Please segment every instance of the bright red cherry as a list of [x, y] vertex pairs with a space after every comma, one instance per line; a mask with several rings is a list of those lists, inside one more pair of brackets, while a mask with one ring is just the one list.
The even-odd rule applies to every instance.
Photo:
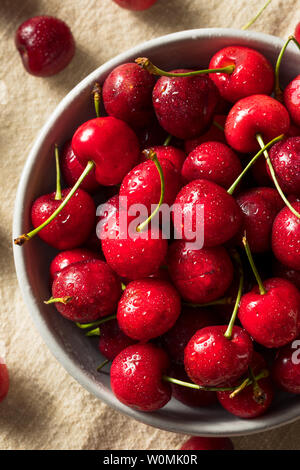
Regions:
[[[297, 196], [300, 196], [300, 137], [290, 137], [284, 141], [278, 142], [270, 148], [269, 154], [278, 182], [283, 192]], [[268, 165], [266, 165], [268, 173], [270, 174]]]
[[[275, 218], [272, 230], [272, 250], [278, 260], [285, 265], [296, 270], [300, 270], [300, 220], [290, 211], [288, 207], [284, 207]], [[292, 205], [299, 213], [300, 210], [300, 202], [295, 201]]]
[[296, 341], [280, 349], [277, 353], [272, 369], [272, 374], [273, 378], [278, 386], [288, 392], [296, 394], [300, 394], [300, 354], [299, 350], [300, 346], [300, 339], [297, 339]]
[[137, 138], [129, 126], [124, 122], [111, 116], [92, 119], [86, 122], [79, 127], [75, 133], [72, 140], [72, 148], [79, 161], [85, 166], [91, 159], [95, 164], [95, 177], [100, 184], [107, 186], [119, 184], [127, 173], [137, 164], [139, 157], [139, 146]]
[[253, 348], [251, 339], [247, 332], [238, 326], [233, 327], [231, 339], [224, 336], [227, 326], [220, 325], [220, 326], [205, 327], [197, 332], [190, 340], [185, 349], [185, 357], [184, 361], [186, 372], [193, 382], [202, 386], [219, 386], [230, 385], [245, 373], [250, 363], [252, 355]]
[[[85, 167], [78, 159], [72, 150], [71, 141], [67, 141], [61, 153], [60, 162], [61, 169], [64, 179], [68, 186], [72, 187], [77, 181], [80, 176], [84, 171]], [[95, 169], [93, 169], [84, 179], [81, 184], [80, 188], [90, 193], [93, 193], [101, 188], [95, 177]]]
[[55, 257], [52, 261], [50, 267], [50, 276], [52, 281], [57, 277], [64, 268], [68, 266], [77, 262], [94, 259], [98, 259], [99, 257], [98, 253], [89, 250], [84, 248], [78, 248], [76, 249], [63, 251], [59, 253]]
[[184, 234], [185, 228], [185, 224], [183, 218], [178, 222], [173, 211], [173, 218], [175, 229], [185, 240], [194, 241], [197, 227], [198, 229], [197, 223], [197, 206], [203, 205], [204, 215], [204, 220], [198, 221], [198, 224], [201, 223], [204, 230], [204, 247], [210, 247], [225, 243], [235, 235], [241, 227], [242, 221], [242, 214], [240, 209], [234, 198], [223, 188], [215, 183], [204, 179], [198, 179], [189, 183], [181, 189], [176, 198], [174, 204], [178, 206], [181, 210], [183, 216], [191, 218], [191, 230], [186, 230], [189, 232]]
[[[94, 202], [90, 195], [81, 189], [78, 189], [65, 207], [61, 211], [52, 222], [37, 233], [41, 238], [50, 245], [60, 250], [65, 250], [74, 248], [84, 244], [93, 229], [95, 222], [95, 214], [96, 210]], [[53, 193], [42, 196], [35, 200], [31, 210], [31, 217], [34, 228], [38, 227], [51, 216], [60, 205], [63, 200], [55, 200], [56, 192]], [[71, 188], [62, 190], [62, 199], [66, 198]]]
[[296, 287], [290, 282], [284, 279], [276, 278], [272, 278], [262, 282], [266, 293], [261, 293], [257, 285], [252, 290], [252, 291], [242, 296], [240, 304], [238, 316], [241, 323], [254, 340], [260, 344], [268, 348], [277, 348], [286, 344], [294, 340], [299, 333], [300, 317], [300, 293]]
[[100, 335], [98, 347], [100, 352], [104, 356], [109, 360], [113, 360], [120, 352], [129, 346], [135, 344], [135, 340], [125, 335], [119, 327], [117, 320], [111, 320], [101, 324], [100, 330]]
[[73, 36], [67, 24], [61, 20], [57, 18], [49, 16], [37, 16], [27, 20], [19, 26], [15, 36], [15, 44], [20, 54], [25, 68], [30, 74], [41, 77], [45, 77], [53, 75], [59, 72], [67, 66], [74, 56], [75, 50], [75, 44]]
[[221, 246], [211, 248], [199, 249], [193, 249], [187, 246], [186, 242], [178, 240], [172, 243], [169, 249], [168, 260], [169, 273], [173, 282], [180, 294], [186, 301], [194, 303], [206, 303], [217, 299], [223, 295], [229, 287], [233, 278], [233, 266], [227, 251]]
[[226, 140], [225, 136], [224, 131], [214, 124], [215, 122], [224, 128], [227, 117], [227, 115], [218, 114], [213, 117], [214, 121], [208, 130], [201, 135], [192, 139], [185, 140], [185, 150], [188, 155], [191, 152], [199, 145], [210, 141], [219, 142], [226, 144]]
[[152, 105], [152, 91], [156, 82], [154, 76], [150, 74], [135, 63], [125, 63], [117, 67], [109, 74], [104, 83], [102, 91], [103, 103], [106, 111], [108, 115], [113, 116], [126, 122], [134, 128], [143, 128], [150, 124], [154, 116], [154, 111]]
[[242, 99], [235, 103], [228, 115], [225, 126], [225, 134], [228, 144], [234, 149], [239, 152], [245, 153], [258, 151], [259, 147], [256, 137], [257, 134], [261, 134], [265, 143], [280, 135], [288, 132], [290, 125], [290, 120], [289, 115], [285, 107], [277, 100], [269, 96], [260, 94], [261, 95], [253, 95]]
[[0, 402], [2, 402], [6, 397], [8, 393], [9, 389], [9, 374], [8, 369], [5, 363], [4, 362], [0, 362]]
[[188, 182], [198, 179], [205, 179], [216, 183], [227, 190], [243, 170], [239, 159], [235, 153], [226, 145], [220, 142], [212, 141], [207, 142], [199, 145], [189, 154], [184, 163], [182, 169], [182, 177]]
[[197, 437], [192, 437], [187, 440], [182, 446], [179, 450], [189, 451], [206, 450], [210, 451], [221, 450], [221, 451], [226, 450], [235, 450], [232, 442], [229, 438], [215, 437], [203, 437], [199, 436]]
[[[219, 94], [217, 88], [207, 75], [192, 77], [160, 77], [155, 86], [153, 92], [153, 105], [160, 125], [169, 133], [181, 139], [190, 139], [197, 136], [206, 131], [212, 121], [219, 98]], [[189, 72], [189, 70], [176, 70], [172, 72]]]
[[146, 279], [134, 281], [128, 284], [121, 298], [118, 306], [117, 317], [118, 323], [122, 331], [128, 336], [136, 340], [145, 342], [151, 339], [162, 335], [172, 328], [179, 316], [181, 311], [181, 305], [180, 298], [176, 290], [170, 283], [161, 280], [148, 278]]
[[[153, 146], [152, 145], [151, 150], [156, 153], [157, 157], [160, 162], [164, 159], [168, 160], [174, 165], [178, 172], [181, 172], [182, 167], [186, 157], [185, 153], [181, 150], [175, 147], [168, 145], [169, 146], [159, 145], [161, 146], [156, 145], [158, 146]], [[147, 158], [143, 152], [141, 156], [142, 161], [147, 161]]]
[[[253, 188], [238, 195], [236, 199], [243, 213], [243, 226], [242, 231], [246, 230], [248, 242], [253, 253], [261, 253], [270, 250], [271, 246], [271, 241], [272, 225], [275, 218], [284, 205], [282, 200], [276, 189], [264, 187], [259, 188]], [[240, 239], [244, 233], [241, 233]]]
[[112, 0], [116, 3], [121, 7], [130, 10], [138, 11], [145, 10], [149, 8], [155, 4], [157, 0]]
[[283, 95], [284, 103], [289, 112], [291, 118], [296, 125], [300, 126], [300, 111], [299, 107], [300, 99], [300, 75], [299, 75], [291, 81], [287, 86], [284, 91]]
[[128, 347], [119, 354], [113, 361], [110, 373], [112, 391], [118, 399], [124, 404], [132, 408], [142, 411], [150, 412], [161, 408], [171, 399], [171, 389], [170, 384], [162, 380], [163, 374], [166, 373], [169, 366], [169, 361], [164, 351], [151, 344], [136, 344]]
[[296, 26], [295, 30], [294, 35], [297, 41], [300, 42], [300, 21]]
[[210, 73], [210, 77], [214, 82], [218, 88], [221, 96], [226, 100], [233, 103], [243, 98], [256, 94], [264, 94], [268, 95], [272, 93], [274, 82], [274, 72], [271, 64], [262, 54], [255, 50], [247, 47], [239, 46], [230, 46], [222, 49], [215, 54], [210, 61], [209, 68], [219, 68], [230, 65], [235, 65], [235, 69], [231, 74], [223, 73]]
[[91, 260], [74, 263], [68, 266], [55, 279], [52, 286], [52, 297], [48, 303], [55, 303], [56, 308], [62, 315], [70, 320], [77, 322], [85, 323], [94, 321], [100, 318], [114, 313], [119, 299], [121, 295], [121, 285], [120, 281], [110, 267], [104, 262], [100, 260]]

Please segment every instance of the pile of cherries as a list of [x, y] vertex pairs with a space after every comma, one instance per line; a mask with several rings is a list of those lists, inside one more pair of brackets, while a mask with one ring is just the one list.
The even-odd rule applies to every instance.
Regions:
[[[276, 388], [295, 394], [300, 394], [300, 300], [300, 74], [281, 91], [279, 83], [280, 63], [287, 41], [274, 70], [270, 62], [259, 52], [248, 47], [230, 46], [216, 52], [205, 70], [181, 69], [166, 72], [144, 58], [118, 66], [107, 77], [101, 89], [97, 83], [93, 91], [97, 117], [82, 124], [59, 152], [56, 146], [57, 179], [56, 192], [38, 197], [31, 209], [32, 230], [16, 239], [15, 243], [22, 245], [37, 234], [49, 245], [59, 250], [50, 267], [52, 296], [46, 303], [55, 305], [59, 313], [82, 329], [89, 336], [99, 335], [99, 350], [108, 362], [112, 361], [110, 372], [112, 391], [121, 402], [138, 410], [148, 412], [161, 409], [172, 397], [190, 407], [207, 407], [219, 402], [224, 409], [241, 418], [254, 418], [263, 414], [271, 406]], [[171, 237], [164, 234], [156, 211], [161, 203], [178, 205], [192, 222], [192, 232], [196, 233], [196, 206], [204, 207], [204, 246], [194, 247], [184, 230], [184, 221], [173, 216]], [[143, 204], [151, 213], [151, 205], [156, 204], [155, 214], [140, 222], [132, 236], [123, 237], [121, 226], [125, 210], [128, 224], [134, 219], [121, 202], [125, 196], [128, 206]], [[96, 206], [100, 202], [109, 204], [106, 212], [96, 217]], [[60, 169], [67, 187], [61, 190]], [[300, 46], [292, 36], [289, 40]]]

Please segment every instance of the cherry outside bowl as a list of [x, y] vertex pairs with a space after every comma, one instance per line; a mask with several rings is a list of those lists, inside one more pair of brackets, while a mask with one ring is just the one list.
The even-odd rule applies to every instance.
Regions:
[[[273, 405], [266, 415], [253, 420], [243, 420], [235, 417], [219, 407], [194, 409], [187, 407], [173, 399], [165, 408], [153, 413], [142, 413], [126, 407], [117, 400], [111, 391], [108, 374], [99, 374], [96, 369], [103, 359], [98, 352], [96, 342], [85, 337], [82, 331], [59, 314], [54, 307], [44, 305], [43, 300], [49, 298], [49, 287], [48, 268], [54, 252], [43, 243], [40, 238], [36, 237], [22, 247], [14, 246], [14, 255], [17, 275], [26, 305], [42, 337], [56, 358], [75, 379], [89, 391], [113, 408], [144, 423], [170, 431], [192, 435], [213, 436], [249, 434], [266, 430], [295, 421], [300, 415], [300, 400], [298, 396], [278, 395]], [[111, 70], [122, 63], [131, 61], [140, 56], [147, 56], [157, 65], [165, 69], [188, 68], [193, 67], [202, 68], [207, 66], [210, 59], [214, 53], [225, 46], [240, 45], [252, 47], [260, 51], [274, 64], [284, 41], [273, 36], [253, 32], [246, 32], [238, 30], [213, 28], [184, 31], [157, 38], [119, 55], [101, 66], [82, 81], [61, 101], [42, 129], [26, 161], [17, 192], [14, 215], [13, 235], [16, 237], [30, 228], [30, 208], [33, 200], [41, 194], [52, 191], [55, 186], [55, 167], [53, 157], [53, 147], [55, 143], [63, 144], [84, 120], [94, 117], [90, 96], [91, 89], [95, 81], [102, 83]], [[300, 72], [300, 55], [296, 48], [290, 47], [286, 51], [281, 68], [281, 81], [286, 84]]]

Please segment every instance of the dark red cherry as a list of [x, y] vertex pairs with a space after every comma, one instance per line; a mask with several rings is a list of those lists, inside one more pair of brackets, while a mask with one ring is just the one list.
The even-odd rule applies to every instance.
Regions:
[[[283, 264], [295, 270], [300, 270], [300, 220], [290, 211], [288, 207], [284, 207], [275, 218], [272, 230], [272, 250], [278, 260]], [[300, 210], [300, 202], [295, 202], [291, 205], [299, 212]]]
[[[223, 408], [232, 414], [240, 418], [247, 419], [255, 418], [264, 414], [268, 409], [272, 403], [274, 394], [272, 382], [269, 377], [263, 378], [257, 381], [259, 388], [259, 396], [256, 396], [252, 383], [251, 384], [238, 393], [235, 397], [230, 396], [232, 392], [217, 392], [218, 399]], [[255, 376], [259, 374], [262, 370], [266, 368], [266, 364], [262, 356], [254, 350], [251, 362], [252, 369]]]
[[[77, 322], [85, 323], [94, 321], [100, 318], [114, 313], [116, 309], [118, 301], [121, 295], [121, 285], [120, 281], [112, 270], [104, 261], [98, 260], [90, 260], [75, 263], [68, 266], [55, 279], [52, 286], [52, 296], [51, 303], [55, 303], [56, 308], [62, 315], [70, 320]], [[54, 302], [55, 299], [63, 299], [63, 301]]]
[[225, 134], [228, 144], [234, 149], [239, 152], [245, 153], [258, 151], [259, 147], [256, 137], [257, 134], [261, 134], [265, 143], [282, 134], [288, 132], [290, 125], [290, 120], [289, 115], [285, 107], [279, 101], [269, 96], [260, 94], [250, 96], [242, 99], [235, 103], [228, 115], [225, 126]]
[[187, 440], [182, 446], [180, 450], [188, 451], [205, 450], [211, 451], [220, 450], [235, 450], [232, 442], [229, 438], [215, 437], [203, 437], [199, 436], [197, 437], [192, 437]]
[[149, 8], [156, 3], [157, 0], [112, 0], [116, 3], [121, 7], [130, 10], [138, 11], [145, 10]]
[[147, 341], [162, 335], [172, 328], [179, 316], [181, 311], [181, 305], [180, 298], [176, 290], [170, 283], [161, 280], [148, 278], [131, 282], [127, 285], [118, 305], [117, 316], [118, 323], [122, 331], [128, 336], [138, 341]]
[[202, 386], [219, 386], [230, 385], [245, 373], [250, 363], [252, 355], [253, 348], [251, 339], [247, 332], [238, 326], [233, 327], [231, 340], [224, 336], [228, 326], [216, 326], [206, 327], [198, 331], [190, 340], [185, 349], [185, 357], [184, 362], [186, 371], [191, 380], [195, 383]]
[[239, 237], [241, 239], [245, 230], [247, 234], [247, 238], [250, 248], [253, 253], [261, 253], [270, 250], [271, 246], [271, 241], [272, 225], [275, 218], [278, 213], [282, 208], [284, 204], [279, 194], [276, 189], [265, 187], [253, 188], [238, 195], [236, 199], [243, 213], [243, 224], [241, 233]]
[[155, 117], [148, 126], [142, 129], [136, 128], [136, 132], [140, 145], [141, 150], [155, 146], [160, 146], [166, 139], [168, 134], [159, 124]]
[[268, 173], [265, 159], [262, 155], [262, 157], [258, 158], [252, 166], [250, 170], [251, 173], [257, 186], [265, 187], [270, 186], [272, 186], [273, 183]]
[[[171, 383], [172, 391], [172, 395], [175, 399], [188, 406], [193, 407], [206, 407], [216, 403], [217, 399], [216, 392], [197, 390], [187, 387]], [[169, 374], [176, 379], [181, 381], [190, 382], [190, 380], [186, 373], [183, 364], [173, 364], [170, 370]]]
[[[300, 137], [290, 137], [284, 141], [278, 142], [271, 147], [269, 154], [277, 179], [281, 188], [285, 193], [300, 196]], [[268, 165], [266, 165], [268, 173], [270, 174]]]
[[[192, 77], [178, 77], [172, 78], [163, 76], [159, 78], [153, 90], [153, 105], [160, 125], [169, 133], [181, 139], [190, 139], [197, 136], [206, 131], [212, 121], [219, 98], [219, 94], [217, 88], [207, 75]], [[172, 71], [175, 72], [190, 72], [186, 69]]]
[[103, 356], [109, 360], [113, 360], [120, 352], [129, 346], [135, 344], [135, 341], [124, 334], [122, 330], [119, 327], [117, 320], [111, 320], [104, 323], [100, 326], [99, 350]]
[[276, 278], [272, 278], [262, 282], [267, 293], [261, 294], [257, 285], [250, 292], [243, 295], [240, 303], [238, 316], [241, 323], [254, 340], [260, 344], [268, 348], [277, 348], [286, 344], [294, 340], [299, 333], [300, 319], [300, 293], [296, 287], [290, 282], [284, 279]]
[[[191, 337], [200, 329], [205, 327], [214, 325], [218, 323], [218, 316], [213, 312], [204, 308], [196, 308], [185, 306], [183, 306], [182, 311], [174, 326], [162, 336], [164, 346], [170, 358], [178, 363], [184, 363], [184, 350]], [[180, 387], [180, 389], [186, 389], [183, 391], [189, 391], [184, 387]], [[177, 378], [181, 378], [174, 376]]]
[[256, 94], [272, 94], [274, 83], [274, 72], [271, 64], [262, 54], [255, 50], [247, 47], [239, 46], [230, 46], [222, 49], [215, 54], [210, 61], [209, 68], [219, 68], [231, 65], [235, 65], [235, 69], [231, 74], [223, 73], [212, 73], [209, 75], [218, 88], [221, 96], [226, 100], [233, 103], [243, 98]]
[[10, 381], [9, 380], [9, 374], [8, 369], [6, 365], [3, 361], [3, 359], [1, 359], [0, 366], [0, 402], [1, 402], [6, 398], [7, 394], [8, 394]]
[[[186, 157], [185, 153], [181, 150], [175, 147], [168, 145], [170, 146], [159, 145], [161, 146], [152, 146], [151, 149], [156, 153], [157, 157], [160, 162], [164, 159], [168, 160], [169, 161], [174, 165], [178, 172], [181, 172], [182, 167]], [[143, 152], [141, 156], [142, 161], [147, 161], [147, 158]]]
[[[96, 210], [94, 202], [90, 195], [81, 189], [78, 189], [65, 207], [61, 211], [52, 222], [51, 222], [38, 233], [41, 238], [50, 245], [60, 250], [65, 250], [74, 248], [84, 244], [93, 229], [95, 222], [95, 216]], [[31, 217], [34, 228], [38, 227], [51, 216], [60, 205], [63, 200], [55, 200], [56, 192], [42, 196], [35, 200], [31, 210]], [[64, 199], [70, 191], [70, 188], [62, 190], [62, 199]]]
[[[234, 198], [223, 188], [215, 183], [204, 179], [198, 179], [189, 183], [181, 189], [176, 198], [174, 204], [178, 206], [184, 216], [191, 218], [191, 230], [185, 229], [188, 225], [184, 223], [184, 218], [179, 216], [177, 221], [176, 215], [173, 211], [174, 226], [178, 236], [182, 234], [183, 239], [194, 242], [195, 238], [196, 228], [201, 229], [198, 224], [202, 224], [202, 229], [204, 229], [204, 247], [210, 247], [225, 243], [235, 235], [241, 227], [242, 221], [242, 214], [240, 209]], [[197, 208], [203, 204], [203, 212], [204, 220], [197, 221]], [[185, 230], [189, 233], [184, 234]]]
[[99, 254], [84, 248], [78, 248], [76, 249], [63, 251], [59, 253], [55, 257], [52, 261], [50, 267], [50, 276], [52, 281], [57, 277], [64, 268], [68, 266], [77, 262], [88, 260], [97, 259], [99, 258]]
[[210, 141], [221, 142], [226, 144], [226, 140], [225, 136], [224, 131], [214, 124], [215, 122], [221, 126], [221, 128], [224, 128], [227, 117], [227, 115], [218, 114], [214, 116], [214, 122], [213, 123], [208, 130], [201, 135], [192, 139], [185, 140], [185, 150], [188, 155], [191, 152], [199, 145]]
[[172, 243], [169, 249], [168, 258], [168, 263], [169, 271], [172, 281], [182, 297], [188, 302], [200, 304], [210, 302], [217, 299], [223, 295], [229, 287], [233, 278], [233, 265], [225, 249], [221, 246], [211, 248], [199, 249], [193, 249], [188, 246], [186, 242], [178, 240]]
[[274, 258], [272, 266], [273, 272], [276, 277], [280, 277], [285, 279], [291, 282], [300, 290], [300, 270], [298, 270], [298, 271], [294, 269], [284, 265], [277, 260], [275, 259]]
[[100, 184], [107, 186], [119, 184], [127, 173], [137, 164], [139, 157], [139, 146], [137, 138], [129, 126], [124, 122], [111, 116], [88, 120], [78, 128], [73, 137], [72, 142], [72, 148], [79, 161], [85, 166], [91, 159], [95, 164], [95, 177]]
[[188, 182], [198, 179], [205, 179], [216, 183], [227, 190], [243, 170], [239, 159], [235, 153], [226, 145], [220, 142], [212, 141], [207, 142], [199, 145], [189, 154], [184, 163], [182, 169], [182, 177]]
[[170, 384], [162, 380], [163, 375], [167, 370], [169, 366], [169, 361], [164, 351], [151, 344], [137, 344], [128, 347], [120, 353], [113, 361], [110, 372], [111, 386], [113, 392], [120, 402], [128, 406], [137, 410], [149, 412], [162, 408], [171, 398], [171, 389]]
[[[85, 165], [82, 164], [75, 155], [72, 149], [71, 142], [72, 141], [68, 141], [64, 146], [61, 153], [60, 162], [61, 169], [65, 182], [71, 187], [76, 183], [78, 179], [85, 169]], [[94, 193], [95, 191], [99, 190], [100, 186], [95, 177], [95, 169], [93, 169], [84, 179], [79, 187], [84, 190], [90, 193]]]
[[282, 348], [278, 350], [272, 369], [272, 374], [273, 378], [278, 386], [282, 389], [288, 392], [296, 394], [300, 394], [300, 338]]
[[108, 115], [113, 116], [126, 122], [134, 128], [143, 128], [150, 124], [154, 116], [154, 111], [152, 105], [152, 91], [156, 82], [154, 76], [150, 74], [135, 63], [125, 63], [117, 67], [109, 74], [104, 83], [102, 91], [103, 103], [106, 111]]
[[296, 125], [300, 126], [300, 111], [299, 107], [300, 97], [300, 75], [296, 76], [287, 86], [284, 91], [283, 95], [284, 103], [289, 112], [291, 118]]
[[66, 23], [59, 19], [51, 16], [37, 16], [27, 20], [19, 26], [15, 36], [15, 44], [21, 56], [25, 69], [31, 74], [36, 76], [45, 77], [53, 75], [59, 72], [67, 66], [73, 57], [75, 52], [75, 44], [73, 36], [69, 28]]

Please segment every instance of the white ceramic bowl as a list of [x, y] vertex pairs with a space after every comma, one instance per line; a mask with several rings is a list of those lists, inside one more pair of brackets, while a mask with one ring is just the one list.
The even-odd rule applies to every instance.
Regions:
[[[252, 420], [243, 420], [235, 417], [218, 407], [193, 409], [185, 406], [174, 400], [161, 410], [153, 413], [143, 413], [132, 410], [119, 402], [110, 390], [109, 375], [96, 373], [96, 366], [102, 361], [95, 342], [86, 338], [76, 326], [57, 313], [54, 307], [44, 305], [43, 300], [49, 298], [48, 270], [49, 262], [55, 253], [37, 237], [22, 247], [14, 246], [14, 253], [17, 275], [26, 305], [42, 337], [56, 358], [74, 378], [88, 390], [109, 405], [121, 412], [147, 424], [170, 431], [194, 435], [238, 435], [254, 433], [273, 428], [296, 420], [300, 415], [300, 397], [282, 395], [277, 397], [272, 407], [265, 416]], [[37, 196], [52, 191], [55, 182], [53, 156], [53, 143], [63, 144], [83, 121], [94, 116], [90, 98], [91, 88], [96, 80], [102, 83], [110, 71], [119, 64], [131, 61], [139, 56], [147, 56], [156, 64], [166, 69], [189, 67], [206, 67], [211, 56], [222, 47], [230, 45], [243, 45], [253, 47], [261, 52], [274, 63], [283, 44], [282, 40], [272, 36], [254, 32], [246, 32], [230, 29], [199, 29], [176, 33], [152, 40], [118, 56], [101, 66], [82, 81], [62, 100], [43, 128], [27, 159], [18, 188], [15, 207], [13, 233], [15, 237], [30, 229], [30, 206]], [[281, 69], [281, 78], [285, 83], [299, 74], [300, 64], [300, 53], [291, 46], [286, 52]]]

